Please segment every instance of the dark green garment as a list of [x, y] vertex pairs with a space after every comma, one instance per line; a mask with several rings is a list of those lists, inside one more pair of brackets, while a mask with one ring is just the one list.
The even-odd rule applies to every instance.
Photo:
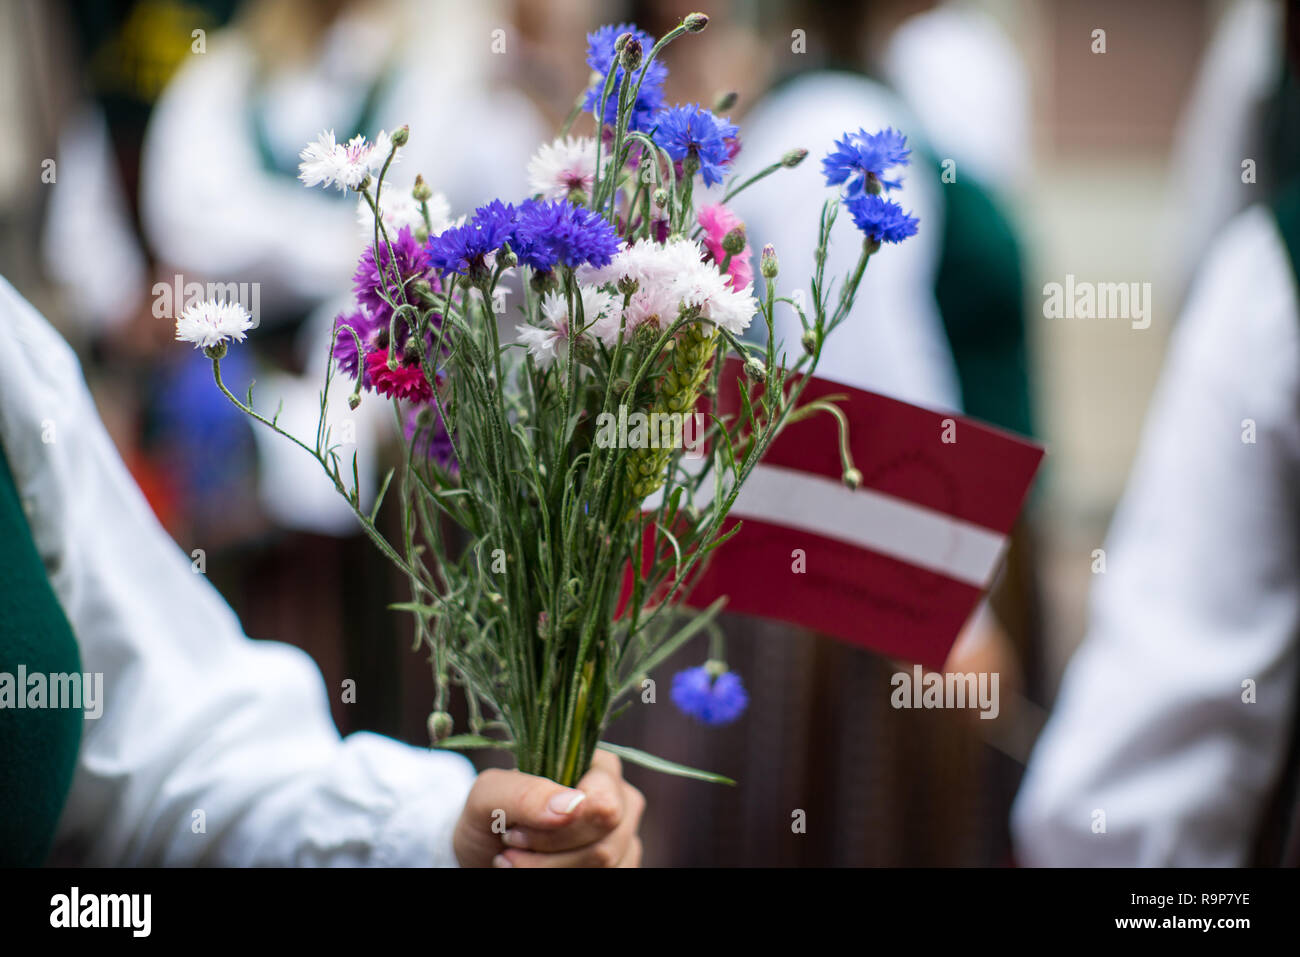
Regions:
[[940, 176], [944, 218], [940, 260], [935, 279], [935, 294], [959, 379], [963, 410], [967, 415], [1028, 437], [1033, 434], [1025, 316], [1025, 288], [1020, 249], [1012, 226], [985, 189], [959, 171], [953, 182], [942, 182], [942, 165], [931, 159]]
[[[47, 859], [71, 784], [81, 738], [83, 710], [71, 708], [16, 708], [8, 700], [0, 710], [0, 866], [39, 866]], [[2, 447], [0, 447], [0, 570], [0, 675], [10, 675], [16, 685], [20, 664], [28, 674], [70, 674], [82, 671], [76, 639], [53, 591], [34, 542]], [[26, 689], [15, 687], [15, 694], [25, 694]]]

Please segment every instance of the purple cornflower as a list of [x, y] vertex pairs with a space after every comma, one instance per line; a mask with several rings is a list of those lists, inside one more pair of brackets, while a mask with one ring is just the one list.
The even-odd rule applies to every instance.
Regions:
[[[334, 340], [332, 355], [338, 365], [346, 374], [355, 379], [361, 366], [357, 345], [357, 338], [359, 338], [363, 352], [373, 347], [376, 334], [386, 325], [371, 317], [365, 309], [357, 309], [351, 312], [342, 314], [336, 318], [333, 332]], [[348, 331], [348, 327], [356, 332], [356, 338]]]
[[874, 176], [886, 190], [900, 188], [901, 182], [897, 180], [884, 180], [884, 174], [893, 167], [908, 165], [910, 152], [904, 135], [890, 128], [870, 135], [862, 128], [855, 134], [847, 133], [835, 143], [835, 148], [822, 161], [824, 175], [828, 187], [847, 183], [846, 191], [850, 196], [863, 192], [867, 179]]
[[738, 127], [695, 104], [684, 106], [676, 106], [663, 111], [657, 115], [653, 139], [674, 161], [683, 162], [689, 155], [696, 158], [705, 184], [710, 186], [721, 182], [724, 174], [729, 171], [734, 154]]
[[559, 265], [575, 268], [584, 264], [598, 267], [607, 266], [618, 249], [619, 239], [612, 225], [599, 214], [584, 207], [571, 204], [568, 200], [548, 201], [527, 200], [520, 206], [512, 246], [520, 261], [539, 271], [548, 271]]
[[459, 468], [451, 437], [447, 431], [436, 397], [431, 404], [420, 406], [414, 406], [408, 409], [404, 425], [404, 434], [408, 442], [411, 442], [416, 456], [423, 456], [445, 471], [454, 474], [458, 473]]
[[[389, 302], [401, 303], [404, 289], [408, 287], [411, 280], [423, 277], [430, 268], [425, 255], [409, 227], [403, 227], [394, 239], [390, 237], [392, 251], [402, 282], [400, 288], [394, 277], [388, 249], [381, 236], [377, 259], [374, 244], [367, 246], [359, 262], [354, 277], [354, 289], [358, 302], [377, 320], [387, 324], [392, 312]], [[431, 284], [437, 289], [437, 277], [430, 275]], [[381, 274], [380, 261], [383, 265]]]
[[512, 235], [517, 214], [514, 206], [496, 200], [477, 209], [473, 218], [462, 226], [449, 228], [437, 236], [429, 238], [426, 248], [426, 254], [430, 265], [437, 269], [453, 273], [467, 274], [484, 266], [485, 257], [499, 249]]
[[[641, 44], [643, 56], [647, 58], [655, 42], [654, 38], [634, 25], [625, 23], [605, 26], [588, 35], [587, 63], [599, 76], [587, 90], [583, 109], [598, 115], [605, 84], [612, 67], [616, 72], [602, 120], [605, 125], [612, 125], [616, 122], [619, 91], [625, 71], [617, 62], [616, 41], [624, 33], [629, 33]], [[667, 75], [667, 67], [655, 59], [634, 72], [630, 82], [634, 89], [639, 80], [640, 86], [630, 112], [628, 126], [631, 130], [644, 131], [652, 125], [655, 116], [663, 107], [663, 85]]]
[[725, 725], [737, 719], [748, 705], [748, 696], [738, 675], [733, 672], [724, 670], [714, 678], [720, 666], [711, 662], [706, 665], [683, 670], [674, 677], [671, 692], [672, 700], [682, 712], [710, 725]]
[[918, 229], [918, 219], [906, 213], [898, 204], [879, 195], [863, 192], [850, 197], [844, 202], [855, 224], [868, 239], [880, 242], [897, 243], [915, 234]]

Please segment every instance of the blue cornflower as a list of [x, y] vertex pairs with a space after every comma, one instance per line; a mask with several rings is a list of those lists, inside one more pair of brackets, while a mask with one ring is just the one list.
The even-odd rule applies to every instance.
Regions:
[[822, 161], [826, 184], [832, 186], [847, 183], [846, 193], [853, 195], [862, 192], [868, 176], [874, 176], [885, 189], [896, 189], [902, 184], [897, 180], [884, 180], [884, 173], [896, 166], [908, 165], [910, 152], [904, 135], [890, 128], [870, 135], [862, 128], [855, 134], [846, 133], [842, 139], [836, 141], [836, 147]]
[[730, 671], [724, 671], [714, 679], [714, 674], [721, 666], [711, 662], [704, 666], [689, 668], [678, 673], [674, 678], [671, 693], [672, 699], [680, 710], [706, 724], [715, 725], [725, 725], [737, 719], [748, 705], [748, 696], [738, 675]]
[[511, 239], [517, 215], [514, 206], [496, 200], [477, 209], [473, 218], [462, 226], [449, 228], [427, 242], [426, 252], [430, 266], [447, 272], [465, 274], [483, 266], [485, 257], [500, 248], [502, 244]]
[[618, 250], [619, 239], [612, 225], [597, 213], [584, 207], [571, 204], [568, 200], [548, 201], [528, 200], [521, 204], [511, 244], [520, 261], [538, 271], [548, 271], [559, 265], [575, 268], [583, 264], [599, 267], [607, 265]]
[[915, 234], [918, 229], [918, 219], [906, 213], [898, 204], [879, 195], [863, 192], [844, 200], [855, 224], [867, 238], [880, 242], [897, 243]]
[[[625, 71], [617, 64], [618, 56], [614, 48], [618, 37], [629, 32], [641, 45], [644, 57], [648, 57], [655, 42], [653, 37], [631, 23], [604, 26], [588, 36], [587, 63], [599, 76], [587, 90], [583, 108], [596, 115], [600, 109], [600, 102], [610, 70], [615, 69], [615, 78], [604, 110], [603, 123], [611, 126], [616, 122], [619, 91]], [[663, 85], [667, 75], [667, 66], [655, 59], [634, 72], [630, 82], [634, 89], [639, 81], [640, 85], [629, 116], [629, 129], [641, 131], [649, 128], [655, 115], [663, 106]]]
[[673, 160], [680, 162], [693, 155], [698, 159], [700, 172], [706, 185], [714, 185], [721, 182], [724, 174], [728, 171], [735, 153], [734, 146], [739, 127], [694, 104], [685, 106], [676, 106], [663, 111], [656, 117], [657, 127], [653, 135], [654, 142], [664, 149]]

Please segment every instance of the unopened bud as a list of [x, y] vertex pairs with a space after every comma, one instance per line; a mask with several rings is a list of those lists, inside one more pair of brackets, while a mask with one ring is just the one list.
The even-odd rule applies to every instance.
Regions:
[[712, 111], [715, 115], [720, 115], [731, 111], [735, 106], [738, 100], [738, 93], [734, 91], [729, 91], [720, 95], [715, 101]]
[[359, 392], [354, 392], [348, 396], [348, 403], [349, 409], [355, 411], [359, 406], [361, 402], [361, 396]]
[[745, 249], [747, 242], [745, 232], [743, 226], [737, 226], [725, 234], [722, 241], [722, 247], [725, 252], [733, 256], [741, 254]]
[[652, 199], [654, 204], [657, 208], [663, 209], [667, 206], [669, 198], [668, 191], [663, 188], [659, 188], [654, 191]]
[[424, 180], [422, 176], [417, 174], [412, 191], [412, 195], [415, 200], [419, 202], [426, 202], [432, 198], [433, 192], [431, 188]]
[[636, 345], [641, 348], [650, 348], [657, 340], [660, 334], [656, 324], [648, 321], [641, 324], [636, 328], [635, 338]]
[[805, 352], [811, 355], [816, 353], [818, 343], [816, 334], [811, 330], [804, 333], [801, 338], [801, 344]]
[[403, 348], [403, 360], [404, 364], [414, 364], [419, 362], [420, 358], [418, 345], [415, 336], [408, 338]]
[[743, 368], [747, 377], [755, 381], [761, 380], [766, 378], [766, 369], [765, 364], [754, 356], [750, 356], [745, 360]]
[[595, 346], [590, 337], [583, 335], [578, 338], [574, 345], [575, 356], [580, 363], [586, 364], [590, 364], [594, 358], [595, 354]]
[[397, 147], [403, 147], [409, 140], [409, 125], [404, 125], [392, 133], [391, 140], [392, 144]]
[[372, 184], [372, 178], [368, 173], [355, 189], [359, 192], [363, 192], [369, 189]]
[[857, 469], [851, 467], [843, 472], [842, 478], [843, 484], [850, 489], [855, 490], [861, 486], [863, 479], [862, 473]]
[[784, 154], [781, 161], [782, 165], [788, 168], [793, 168], [798, 166], [808, 155], [808, 150], [803, 148], [796, 148], [790, 150]]
[[509, 243], [503, 243], [497, 260], [506, 268], [512, 268], [518, 264], [518, 256], [510, 247]]
[[437, 744], [449, 737], [454, 726], [454, 720], [447, 712], [437, 711], [430, 714], [427, 722], [428, 732], [432, 743]]
[[643, 53], [641, 42], [635, 36], [625, 35], [629, 37], [624, 44], [620, 54], [620, 65], [629, 73], [634, 72], [641, 66]]
[[779, 268], [779, 262], [777, 258], [774, 246], [771, 244], [767, 244], [763, 248], [760, 260], [760, 272], [763, 277], [769, 279], [775, 278], [778, 274]]
[[635, 277], [629, 276], [624, 276], [619, 278], [617, 285], [618, 292], [626, 297], [630, 297], [638, 291], [639, 287], [639, 282]]
[[709, 22], [709, 18], [706, 14], [698, 12], [693, 12], [685, 17], [683, 21], [683, 25], [689, 32], [696, 33], [702, 32]]

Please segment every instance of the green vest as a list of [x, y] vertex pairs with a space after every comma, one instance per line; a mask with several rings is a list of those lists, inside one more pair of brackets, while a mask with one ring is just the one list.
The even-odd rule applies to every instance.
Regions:
[[27, 675], [73, 674], [81, 671], [79, 651], [73, 632], [53, 591], [26, 520], [4, 450], [0, 446], [0, 538], [5, 556], [0, 561], [0, 850], [0, 866], [38, 866], [46, 862], [72, 781], [82, 732], [83, 710], [71, 708], [17, 708], [17, 695], [26, 697], [28, 689], [16, 687], [21, 665]]

